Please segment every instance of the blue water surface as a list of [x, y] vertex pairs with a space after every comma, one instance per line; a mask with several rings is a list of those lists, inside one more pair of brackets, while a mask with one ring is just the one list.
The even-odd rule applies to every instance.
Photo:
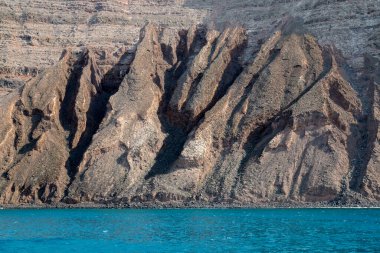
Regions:
[[0, 252], [380, 252], [380, 209], [209, 209], [137, 210], [84, 209], [68, 210], [52, 209], [50, 210], [0, 210]]

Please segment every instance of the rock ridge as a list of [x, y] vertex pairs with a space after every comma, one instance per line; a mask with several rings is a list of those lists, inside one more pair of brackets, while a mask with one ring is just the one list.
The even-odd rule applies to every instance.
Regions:
[[[379, 64], [376, 57], [366, 57], [370, 67], [362, 73], [369, 91], [358, 91], [353, 80], [345, 74], [344, 60], [334, 47], [322, 46], [294, 20], [290, 20], [277, 30], [262, 44], [257, 52], [251, 53], [250, 31], [240, 26], [231, 26], [219, 31], [197, 23], [188, 29], [175, 29], [152, 23], [146, 24], [142, 31], [134, 53], [123, 47], [114, 55], [104, 55], [100, 58], [97, 50], [91, 47], [65, 50], [58, 64], [44, 71], [21, 87], [8, 90], [0, 95], [2, 123], [0, 127], [0, 203], [9, 205], [28, 204], [40, 205], [44, 204], [117, 203], [128, 205], [140, 203], [225, 203], [230, 204], [285, 203], [289, 201], [297, 203], [378, 203], [380, 199], [379, 149], [378, 74]], [[100, 65], [105, 62], [114, 63], [105, 69]]]

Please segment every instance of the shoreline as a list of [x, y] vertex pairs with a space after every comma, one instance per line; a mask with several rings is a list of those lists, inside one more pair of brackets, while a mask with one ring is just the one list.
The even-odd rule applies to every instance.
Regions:
[[19, 209], [137, 209], [210, 209], [380, 209], [380, 202], [364, 204], [342, 204], [342, 205], [327, 203], [287, 203], [279, 203], [275, 202], [267, 203], [213, 203], [193, 202], [189, 203], [171, 202], [127, 203], [120, 204], [112, 203], [101, 203], [83, 202], [85, 203], [73, 204], [58, 203], [56, 204], [22, 204], [16, 205], [12, 204], [0, 205], [0, 210]]

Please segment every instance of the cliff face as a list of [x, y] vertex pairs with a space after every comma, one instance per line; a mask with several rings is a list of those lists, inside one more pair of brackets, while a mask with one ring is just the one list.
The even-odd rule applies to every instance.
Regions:
[[[73, 1], [57, 0], [50, 1], [40, 0], [26, 1], [22, 0], [10, 1], [0, 1], [0, 86], [12, 87], [19, 86], [45, 69], [57, 63], [63, 50], [70, 47], [80, 48], [84, 46], [92, 49], [97, 58], [100, 70], [105, 73], [116, 64], [126, 50], [129, 56], [135, 51], [135, 46], [139, 39], [140, 31], [147, 21], [153, 22], [174, 28], [187, 27], [194, 23], [200, 22], [205, 16], [206, 11], [183, 6], [183, 1], [173, 0], [158, 1], [144, 0], [122, 0]], [[123, 63], [129, 63], [131, 58], [126, 56]]]
[[[305, 29], [318, 39], [319, 43], [323, 45], [333, 45], [339, 49], [348, 60], [349, 65], [356, 69], [363, 69], [364, 61], [363, 55], [365, 53], [376, 56], [379, 60], [380, 9], [378, 0], [351, 1], [347, 0], [237, 0], [239, 1], [223, 0], [219, 1], [208, 1], [213, 11], [205, 19], [210, 22], [214, 22], [217, 26], [222, 27], [225, 21], [235, 24], [242, 24], [246, 27], [252, 43], [261, 39], [266, 40], [268, 35], [268, 31], [272, 31], [273, 25], [283, 21], [280, 20], [289, 16], [296, 17], [302, 21]], [[200, 1], [193, 0], [189, 0], [185, 6], [199, 8], [193, 6]]]
[[[195, 200], [204, 203], [240, 203], [247, 204], [290, 201], [301, 202], [353, 203], [357, 202], [378, 203], [380, 199], [379, 63], [377, 46], [378, 12], [376, 1], [366, 1], [362, 4], [316, 1], [277, 2], [270, 7], [270, 2], [221, 1], [219, 10], [211, 1], [68, 1], [35, 1], [29, 3], [17, 2], [0, 4], [0, 12], [11, 8], [1, 23], [3, 49], [2, 82], [0, 89], [0, 204], [84, 203], [187, 203]], [[349, 29], [339, 22], [342, 13], [320, 12], [320, 20], [313, 19], [322, 6], [345, 6], [345, 12], [356, 12], [349, 19], [360, 28], [352, 41], [342, 40]], [[15, 28], [19, 22], [17, 11], [23, 12], [25, 29], [35, 34], [18, 46], [10, 43], [20, 31]], [[53, 27], [56, 35], [44, 43], [42, 33]], [[239, 10], [245, 23], [244, 28], [233, 21]], [[62, 15], [49, 14], [48, 9], [63, 9]], [[324, 24], [330, 24], [335, 35], [325, 32]], [[216, 25], [205, 26], [197, 22], [212, 22]], [[218, 20], [221, 10], [228, 10]], [[156, 22], [144, 25], [147, 19]], [[43, 62], [45, 56], [51, 63]]]
[[222, 31], [225, 24], [242, 25], [246, 27], [251, 51], [258, 51], [261, 43], [268, 39], [276, 26], [289, 16], [297, 17], [302, 20], [306, 29], [323, 45], [335, 45], [348, 60], [349, 65], [358, 70], [363, 69], [365, 53], [379, 58], [380, 9], [378, 0], [351, 1], [347, 0], [224, 0], [217, 1], [209, 0], [121, 0], [66, 1], [60, 0], [47, 1], [41, 0], [28, 1], [22, 0], [3, 0], [0, 5], [0, 86], [18, 86], [44, 69], [57, 63], [63, 49], [70, 47], [91, 47], [101, 60], [107, 57], [107, 61], [98, 62], [99, 68], [105, 72], [115, 64], [126, 49], [132, 54], [138, 41], [140, 30], [148, 21], [170, 28], [188, 29], [193, 23], [204, 23], [212, 25]]
[[374, 202], [380, 198], [377, 160], [378, 126], [378, 88], [374, 77], [368, 81], [372, 91], [371, 106], [373, 113], [366, 118], [361, 100], [338, 66], [337, 55], [332, 48], [319, 46], [315, 38], [293, 28], [295, 23], [291, 21], [280, 30], [275, 32], [254, 57], [244, 64], [241, 59], [249, 45], [246, 31], [239, 27], [226, 28], [222, 33], [202, 26], [193, 26], [188, 30], [165, 29], [151, 24], [144, 28], [128, 73], [122, 80], [102, 73], [91, 50], [65, 51], [56, 66], [44, 72], [19, 90], [7, 93], [1, 97], [3, 122], [1, 126], [1, 202], [6, 204], [33, 203], [81, 202], [110, 203], [193, 201], [252, 203], [274, 201], [343, 201], [366, 198]]

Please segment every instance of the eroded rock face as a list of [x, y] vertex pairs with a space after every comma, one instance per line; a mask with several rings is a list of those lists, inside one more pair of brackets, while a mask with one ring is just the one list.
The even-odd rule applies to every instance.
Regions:
[[13, 204], [21, 203], [58, 202], [64, 197], [67, 186], [76, 172], [78, 164], [81, 160], [83, 155], [105, 112], [105, 107], [110, 94], [102, 90], [100, 72], [95, 62], [91, 51], [85, 50], [76, 52], [65, 51], [58, 65], [46, 71], [37, 78], [20, 89], [6, 94], [1, 99], [3, 123], [1, 125], [1, 159], [0, 170], [2, 174], [1, 181], [1, 202]]
[[[1, 203], [80, 203], [85, 202], [106, 203], [177, 202], [201, 201], [211, 203], [252, 203], [293, 201], [300, 202], [374, 201], [379, 201], [378, 130], [378, 77], [373, 69], [368, 69], [369, 102], [362, 99], [355, 90], [341, 67], [341, 57], [333, 48], [320, 46], [316, 39], [290, 21], [271, 35], [256, 54], [249, 54], [249, 35], [245, 29], [234, 25], [219, 32], [197, 24], [188, 29], [169, 29], [153, 24], [146, 25], [142, 32], [134, 57], [127, 71], [114, 75], [120, 68], [112, 69], [106, 74], [99, 68], [97, 55], [88, 49], [64, 53], [60, 63], [17, 91], [3, 92], [1, 99], [3, 122], [0, 126], [1, 142], [1, 166], [0, 197]], [[379, 68], [375, 58], [370, 66]], [[369, 116], [366, 108], [372, 108]]]
[[362, 157], [364, 158], [361, 166], [362, 170], [357, 174], [361, 180], [356, 186], [359, 188], [364, 195], [369, 196], [378, 200], [380, 199], [380, 160], [380, 95], [380, 89], [379, 85], [380, 81], [380, 62], [372, 57], [368, 57], [367, 60], [368, 67], [367, 71], [369, 90], [370, 91], [369, 102], [371, 110], [368, 121], [369, 122], [367, 144], [365, 151], [367, 152]]

